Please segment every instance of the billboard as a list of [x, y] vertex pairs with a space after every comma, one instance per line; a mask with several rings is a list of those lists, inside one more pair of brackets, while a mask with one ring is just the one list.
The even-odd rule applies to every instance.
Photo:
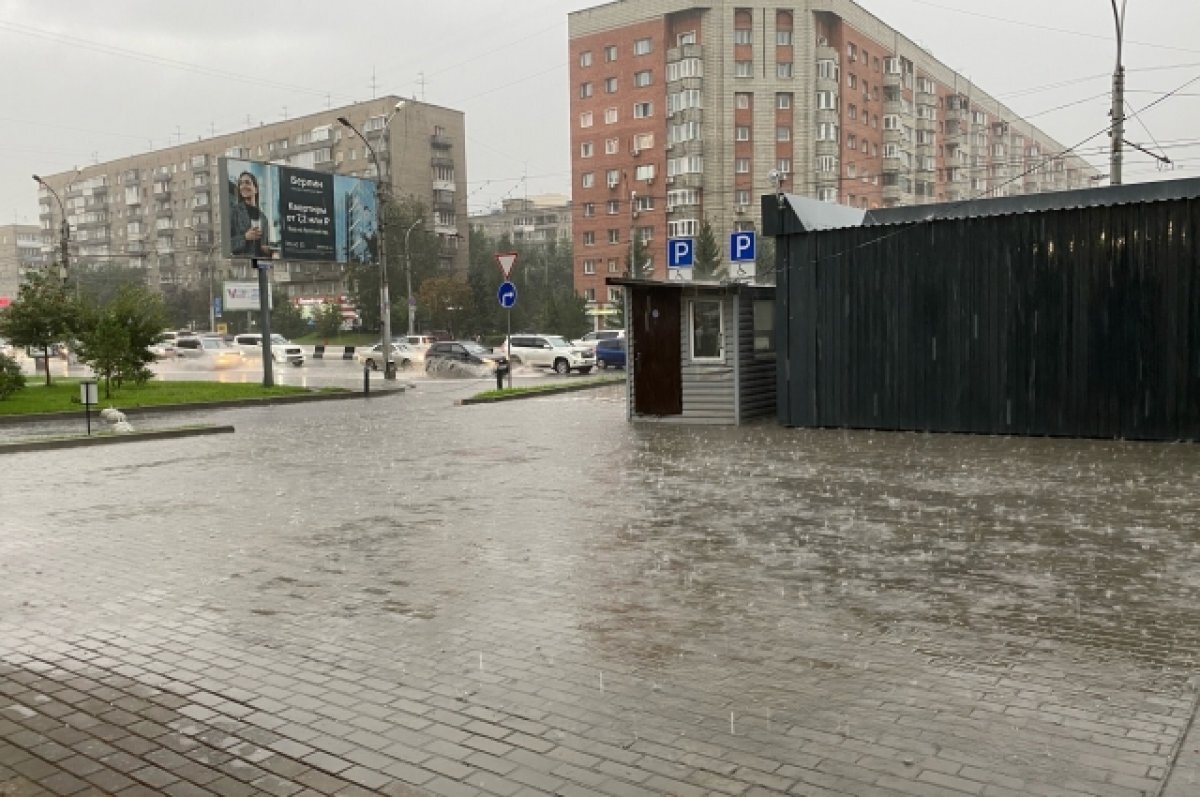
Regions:
[[349, 263], [375, 263], [378, 259], [378, 219], [375, 182], [371, 180], [232, 158], [220, 158], [220, 201], [223, 205], [222, 247], [225, 257]]
[[[224, 282], [222, 288], [222, 294], [220, 298], [223, 305], [222, 309], [226, 312], [239, 311], [258, 311], [260, 307], [260, 299], [259, 286], [257, 282]], [[273, 304], [272, 297], [268, 296], [268, 301]]]

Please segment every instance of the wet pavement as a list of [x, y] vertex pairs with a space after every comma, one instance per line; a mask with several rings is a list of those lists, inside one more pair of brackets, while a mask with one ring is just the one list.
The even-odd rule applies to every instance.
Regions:
[[1200, 642], [1200, 446], [781, 429], [769, 423], [740, 429], [630, 426], [619, 387], [500, 404], [455, 407], [480, 384], [428, 381], [398, 397], [207, 412], [203, 422], [234, 424], [236, 435], [7, 456], [0, 497], [0, 795], [101, 794], [775, 795], [1180, 796], [1198, 793], [1195, 679]]

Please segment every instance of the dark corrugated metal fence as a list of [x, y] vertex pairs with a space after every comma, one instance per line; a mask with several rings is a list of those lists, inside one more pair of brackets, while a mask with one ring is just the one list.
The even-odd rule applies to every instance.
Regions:
[[1200, 227], [1200, 201], [1177, 200], [784, 235], [777, 240], [782, 269], [778, 276], [779, 349], [787, 364], [779, 370], [779, 420], [791, 425], [1169, 440], [1200, 438], [1200, 279], [1196, 235]]

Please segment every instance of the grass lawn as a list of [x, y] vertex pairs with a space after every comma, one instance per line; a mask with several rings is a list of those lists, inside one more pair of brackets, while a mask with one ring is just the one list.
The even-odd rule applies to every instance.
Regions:
[[[110, 397], [106, 397], [103, 383], [98, 385], [99, 398], [95, 410], [111, 406], [124, 410], [132, 408], [174, 404], [185, 404], [292, 395], [313, 392], [307, 388], [291, 386], [278, 386], [266, 388], [259, 384], [241, 383], [222, 383], [191, 381], [152, 381], [142, 386], [114, 387]], [[55, 379], [50, 388], [30, 378], [25, 388], [0, 401], [0, 415], [15, 415], [81, 411], [79, 379]]]

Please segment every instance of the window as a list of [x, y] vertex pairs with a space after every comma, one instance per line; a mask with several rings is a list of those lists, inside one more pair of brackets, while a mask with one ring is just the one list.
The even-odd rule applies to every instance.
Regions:
[[821, 59], [817, 61], [817, 76], [822, 79], [829, 80], [837, 80], [839, 75], [837, 63], [831, 59]]
[[788, 79], [793, 77], [793, 64], [790, 62], [780, 62], [776, 64], [777, 73], [777, 77], [783, 79]]
[[776, 44], [780, 46], [790, 46], [792, 43], [792, 30], [776, 30]]
[[635, 179], [648, 181], [653, 179], [655, 177], [656, 169], [654, 164], [637, 165], [635, 172]]
[[637, 211], [648, 211], [654, 209], [654, 197], [642, 195], [636, 198], [634, 206]]
[[747, 126], [735, 126], [735, 141], [750, 141], [750, 128]]
[[634, 54], [638, 56], [646, 55], [652, 52], [652, 42], [650, 38], [642, 38], [634, 41]]
[[613, 228], [607, 231], [607, 239], [609, 244], [616, 244], [620, 243], [620, 229]]
[[583, 142], [580, 147], [580, 156], [583, 158], [589, 158], [593, 156], [593, 146], [592, 142]]
[[823, 155], [816, 157], [815, 162], [816, 171], [824, 173], [832, 173], [838, 171], [838, 162], [836, 156]]
[[781, 126], [776, 128], [776, 141], [779, 142], [791, 141], [791, 128]]
[[634, 118], [647, 118], [653, 115], [653, 102], [642, 102], [640, 103], [635, 103], [633, 107], [633, 112]]
[[606, 207], [608, 215], [615, 215], [619, 213], [619, 207], [620, 203], [619, 200], [613, 199], [607, 201]]
[[654, 144], [654, 133], [641, 133], [633, 136], [633, 148], [635, 153], [639, 151], [653, 148]]
[[748, 174], [750, 171], [750, 158], [737, 158], [735, 161], [735, 173], [740, 174]]
[[606, 175], [607, 184], [610, 188], [615, 187], [619, 184], [620, 178], [619, 170], [615, 169], [608, 169]]
[[619, 139], [615, 138], [610, 138], [605, 140], [605, 154], [617, 154], [619, 151]]
[[847, 81], [847, 86], [851, 89], [856, 89], [858, 81], [856, 74], [848, 74]]
[[886, 114], [883, 118], [883, 129], [888, 130], [896, 130], [900, 129], [900, 116], [893, 114]]
[[753, 62], [748, 60], [740, 60], [735, 62], [735, 78], [749, 78], [753, 77]]
[[847, 149], [854, 150], [857, 148], [857, 137], [853, 134], [848, 134], [846, 144]]
[[585, 51], [580, 54], [579, 66], [584, 67], [588, 67], [592, 65], [593, 57], [591, 51]]
[[752, 44], [752, 29], [736, 29], [734, 32], [734, 41], [735, 45], [748, 45]]
[[837, 110], [837, 93], [829, 91], [820, 91], [816, 93], [817, 104], [817, 108], [821, 110]]
[[776, 167], [779, 172], [787, 174], [791, 172], [791, 160], [787, 158], [782, 158], [777, 161], [777, 165]]
[[585, 259], [583, 262], [583, 273], [587, 275], [595, 274], [595, 261], [591, 259]]
[[580, 87], [580, 97], [585, 99], [591, 97], [593, 94], [592, 82], [583, 82]]
[[792, 93], [781, 92], [776, 94], [776, 108], [780, 110], [786, 110], [792, 108]]
[[580, 128], [589, 128], [593, 126], [593, 112], [589, 111], [580, 114]]
[[698, 234], [700, 223], [698, 219], [693, 218], [673, 221], [668, 221], [668, 237], [693, 237]]
[[858, 116], [857, 106], [852, 103], [847, 106], [847, 115], [848, 119], [853, 120], [857, 120]]
[[646, 87], [652, 84], [652, 70], [645, 70], [634, 73], [634, 83], [635, 87]]
[[703, 77], [703, 62], [698, 58], [687, 58], [680, 61], [672, 62], [667, 65], [667, 79], [669, 82], [691, 77]]
[[618, 89], [617, 77], [607, 77], [604, 82], [604, 91], [609, 94], [616, 93]]
[[614, 62], [617, 58], [617, 49], [616, 45], [608, 45], [604, 47], [605, 62]]
[[616, 107], [605, 108], [605, 124], [615, 124], [618, 120], [618, 111]]
[[742, 110], [749, 109], [751, 106], [751, 94], [746, 92], [735, 92], [735, 108]]
[[681, 33], [677, 36], [677, 40], [676, 42], [677, 46], [696, 45], [696, 35], [694, 31], [689, 31], [687, 32]]
[[582, 215], [585, 217], [594, 217], [595, 213], [595, 204], [591, 202], [582, 204], [583, 210]]
[[595, 243], [595, 231], [585, 231], [582, 236], [583, 244], [586, 246], [593, 246]]
[[609, 303], [613, 303], [621, 301], [622, 297], [622, 288], [618, 287], [608, 287], [608, 299]]
[[756, 355], [769, 355], [773, 357], [775, 353], [775, 302], [771, 300], [759, 300], [752, 303], [753, 324], [753, 350]]
[[723, 361], [722, 301], [718, 300], [707, 300], [697, 299], [690, 302], [689, 322], [692, 360], [701, 361]]
[[735, 192], [735, 204], [744, 206], [750, 204], [751, 191], [748, 190], [740, 189]]
[[594, 172], [587, 172], [582, 174], [581, 181], [582, 188], [591, 188], [594, 184]]
[[584, 297], [586, 301], [591, 302], [595, 302], [595, 288], [585, 288], [584, 291]]

